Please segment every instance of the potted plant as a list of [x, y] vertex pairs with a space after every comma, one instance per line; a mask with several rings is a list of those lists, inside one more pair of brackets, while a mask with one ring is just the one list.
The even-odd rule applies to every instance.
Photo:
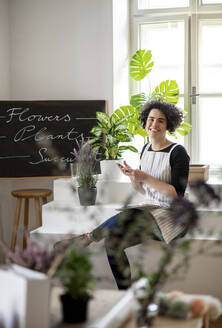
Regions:
[[76, 139], [77, 146], [71, 153], [74, 157], [76, 165], [76, 172], [78, 187], [78, 192], [80, 204], [86, 206], [95, 204], [97, 192], [96, 184], [98, 180], [98, 176], [95, 172], [97, 161], [97, 152], [94, 151], [92, 145], [88, 141], [84, 139], [82, 135], [80, 142]]
[[92, 144], [94, 151], [99, 151], [101, 160], [100, 162], [101, 170], [104, 178], [115, 179], [120, 175], [120, 171], [116, 165], [116, 161], [122, 158], [123, 151], [128, 150], [135, 152], [137, 152], [136, 148], [130, 145], [124, 144], [130, 142], [133, 136], [129, 131], [125, 123], [129, 118], [133, 116], [133, 113], [129, 113], [128, 115], [120, 115], [115, 111], [110, 117], [107, 113], [99, 112], [96, 113], [97, 123], [90, 131], [94, 136], [90, 141]]
[[61, 295], [62, 308], [63, 314], [63, 318], [64, 322], [71, 323], [78, 323], [86, 321], [87, 317], [87, 310], [88, 302], [91, 297], [91, 292], [93, 284], [92, 265], [89, 259], [89, 254], [79, 250], [73, 248], [65, 254], [64, 260], [58, 270], [57, 275], [64, 288], [64, 294]]

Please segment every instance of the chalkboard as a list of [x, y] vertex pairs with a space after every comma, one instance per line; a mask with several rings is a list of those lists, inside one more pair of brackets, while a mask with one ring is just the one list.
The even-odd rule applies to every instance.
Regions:
[[39, 177], [56, 176], [69, 175], [69, 163], [73, 161], [73, 157], [70, 153], [76, 145], [76, 142], [82, 133], [86, 137], [90, 136], [89, 132], [96, 123], [96, 111], [106, 112], [106, 100], [65, 100], [53, 101], [0, 101], [0, 168], [0, 178]]

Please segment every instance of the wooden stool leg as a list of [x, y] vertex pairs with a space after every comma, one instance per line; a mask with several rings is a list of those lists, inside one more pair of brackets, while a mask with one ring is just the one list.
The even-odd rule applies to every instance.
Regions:
[[42, 197], [42, 201], [44, 205], [45, 204], [47, 203], [47, 197]]
[[22, 199], [21, 198], [17, 198], [16, 207], [16, 211], [14, 221], [14, 223], [12, 235], [11, 247], [12, 251], [14, 251], [16, 243], [17, 237], [17, 231], [19, 223], [20, 214], [21, 206]]
[[36, 220], [37, 224], [37, 228], [38, 227], [42, 226], [42, 219], [41, 214], [40, 201], [39, 197], [36, 197], [35, 200], [35, 204], [36, 216], [37, 222]]
[[28, 227], [29, 219], [29, 199], [27, 198], [25, 198], [24, 215], [24, 223], [23, 240], [23, 248], [26, 248], [27, 244]]

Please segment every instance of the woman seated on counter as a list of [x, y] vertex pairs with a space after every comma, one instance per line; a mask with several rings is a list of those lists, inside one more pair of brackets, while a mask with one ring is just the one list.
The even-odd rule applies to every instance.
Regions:
[[94, 230], [82, 236], [87, 244], [100, 241], [103, 237], [108, 259], [113, 275], [119, 289], [127, 289], [131, 284], [131, 275], [129, 262], [125, 252], [126, 248], [136, 245], [151, 238], [169, 243], [174, 239], [183, 236], [186, 232], [185, 226], [175, 222], [167, 208], [169, 208], [172, 200], [179, 196], [183, 196], [187, 185], [189, 170], [189, 157], [184, 147], [167, 139], [166, 132], [174, 132], [176, 128], [180, 125], [183, 119], [183, 115], [179, 109], [174, 105], [165, 102], [155, 101], [145, 103], [140, 118], [143, 127], [148, 133], [150, 142], [143, 147], [141, 154], [141, 163], [139, 169], [134, 169], [124, 161], [123, 165], [117, 164], [122, 173], [129, 177], [134, 188], [141, 193], [145, 195], [148, 203], [157, 207], [147, 207], [142, 209], [134, 208], [123, 211], [110, 218]]

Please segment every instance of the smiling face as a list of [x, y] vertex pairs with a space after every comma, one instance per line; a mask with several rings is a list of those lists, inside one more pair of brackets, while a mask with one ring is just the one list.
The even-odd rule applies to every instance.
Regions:
[[167, 127], [167, 120], [165, 115], [158, 109], [153, 108], [150, 112], [147, 118], [146, 124], [145, 128], [148, 134], [151, 139], [160, 139], [165, 138]]

